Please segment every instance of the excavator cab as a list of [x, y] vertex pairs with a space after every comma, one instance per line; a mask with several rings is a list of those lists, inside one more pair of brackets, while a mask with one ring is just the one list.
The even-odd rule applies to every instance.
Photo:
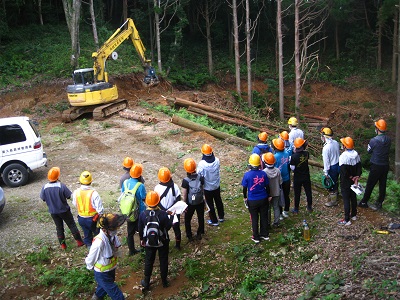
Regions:
[[92, 68], [84, 68], [86, 69], [81, 69], [75, 70], [73, 74], [72, 75], [74, 84], [76, 85], [79, 84], [93, 84], [94, 82], [94, 69]]

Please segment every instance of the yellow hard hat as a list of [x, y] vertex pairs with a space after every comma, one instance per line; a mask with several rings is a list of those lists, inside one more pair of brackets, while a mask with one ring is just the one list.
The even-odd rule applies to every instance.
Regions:
[[90, 185], [92, 182], [92, 177], [91, 173], [87, 171], [83, 171], [80, 176], [79, 180], [81, 184], [88, 185]]
[[250, 155], [249, 160], [249, 162], [248, 160], [250, 166], [255, 167], [259, 167], [261, 163], [260, 162], [260, 156], [258, 154], [254, 153]]
[[118, 214], [117, 214], [108, 213], [104, 214], [99, 217], [98, 227], [103, 228], [108, 230], [113, 231], [119, 228], [125, 222], [126, 218], [125, 216]]
[[321, 134], [324, 135], [329, 136], [329, 137], [333, 136], [333, 132], [331, 128], [327, 127], [323, 127], [320, 131]]
[[288, 123], [289, 125], [296, 126], [298, 125], [298, 121], [297, 118], [293, 117], [292, 117], [290, 119], [289, 117]]

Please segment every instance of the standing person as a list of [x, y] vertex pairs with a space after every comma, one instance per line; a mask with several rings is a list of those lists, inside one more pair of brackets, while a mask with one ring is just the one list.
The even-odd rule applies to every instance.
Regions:
[[289, 135], [287, 131], [283, 131], [279, 134], [279, 138], [283, 140], [284, 144], [284, 150], [289, 154], [287, 155], [291, 156], [293, 152], [293, 144], [290, 144], [289, 139]]
[[[273, 226], [278, 228], [281, 215], [281, 209], [279, 204], [280, 200], [281, 192], [281, 186], [283, 181], [280, 170], [274, 166], [276, 160], [273, 154], [271, 152], [263, 154], [262, 159], [266, 167], [262, 170], [267, 174], [269, 181], [269, 185], [270, 191], [269, 196], [272, 197], [269, 207], [273, 206], [274, 218], [272, 225]], [[268, 214], [268, 225], [271, 225], [270, 219], [271, 217], [269, 209]]]
[[290, 196], [290, 166], [289, 168], [290, 157], [289, 152], [285, 150], [285, 145], [282, 139], [278, 138], [272, 140], [272, 145], [275, 152], [274, 156], [276, 160], [274, 166], [279, 169], [282, 177], [282, 184], [281, 186], [285, 201], [284, 208], [283, 206], [282, 216], [286, 218], [289, 217], [290, 199], [289, 194]]
[[333, 137], [333, 133], [332, 129], [328, 127], [325, 127], [320, 130], [321, 136], [321, 141], [324, 143], [322, 151], [322, 155], [324, 167], [323, 171], [325, 178], [332, 180], [332, 186], [327, 189], [329, 193], [329, 201], [324, 206], [330, 207], [338, 205], [338, 188], [339, 170], [339, 166], [340, 146], [338, 142], [331, 137]]
[[[374, 123], [376, 136], [370, 140], [367, 149], [368, 153], [371, 154], [370, 163], [370, 172], [367, 181], [363, 199], [359, 202], [358, 206], [363, 207], [369, 207], [373, 210], [378, 210], [382, 208], [382, 204], [386, 195], [386, 191], [387, 177], [389, 169], [389, 153], [391, 145], [391, 139], [386, 135], [387, 127], [386, 120], [381, 119]], [[368, 204], [372, 192], [377, 182], [379, 182], [379, 196], [375, 203], [376, 204]]]
[[86, 171], [81, 173], [79, 180], [81, 186], [73, 192], [73, 198], [72, 202], [75, 207], [77, 207], [78, 215], [78, 221], [84, 233], [84, 237], [83, 241], [88, 248], [90, 248], [92, 244], [93, 237], [99, 233], [99, 229], [97, 227], [97, 220], [99, 216], [104, 213], [104, 210], [101, 198], [97, 191], [91, 186], [92, 180], [92, 176], [90, 172]]
[[307, 200], [307, 211], [312, 213], [312, 195], [310, 175], [308, 161], [309, 157], [309, 153], [305, 150], [307, 146], [307, 141], [301, 138], [295, 138], [294, 143], [295, 150], [291, 158], [290, 163], [290, 167], [294, 174], [293, 176], [294, 194], [294, 209], [291, 211], [296, 215], [299, 211], [300, 198], [301, 192], [301, 188], [304, 187], [305, 192]]
[[[178, 185], [174, 183], [172, 179], [170, 170], [165, 167], [159, 168], [158, 177], [160, 182], [155, 186], [154, 191], [160, 195], [160, 201], [159, 206], [162, 210], [166, 211], [177, 202], [181, 200], [181, 193]], [[181, 238], [180, 219], [180, 215], [175, 215], [178, 221], [174, 223], [172, 227], [174, 231], [175, 237], [175, 248], [179, 250], [181, 249]]]
[[[289, 117], [288, 123], [290, 131], [289, 134], [289, 143], [294, 146], [294, 142], [296, 138], [300, 138], [304, 139], [304, 135], [303, 131], [299, 128], [296, 126], [298, 126], [298, 122], [297, 118], [293, 117], [291, 117], [290, 119]], [[293, 150], [293, 147], [292, 148]]]
[[[123, 166], [123, 170], [126, 172], [121, 176], [120, 181], [120, 186], [118, 187], [122, 188], [124, 181], [131, 178], [130, 174], [130, 170], [134, 163], [134, 160], [130, 157], [125, 157], [122, 164]], [[142, 176], [140, 178], [140, 182], [144, 184], [145, 182], [145, 181]]]
[[204, 215], [205, 209], [204, 198], [203, 196], [203, 201], [195, 202], [189, 201], [188, 196], [190, 187], [189, 185], [191, 180], [199, 180], [201, 188], [204, 193], [204, 178], [196, 173], [196, 165], [195, 161], [191, 158], [184, 159], [184, 168], [187, 173], [187, 177], [183, 179], [181, 184], [182, 190], [182, 196], [183, 200], [188, 206], [185, 215], [185, 227], [186, 235], [189, 241], [193, 241], [193, 236], [191, 228], [191, 221], [195, 211], [196, 212], [198, 221], [198, 226], [196, 238], [197, 240], [201, 240], [202, 236], [205, 232]]
[[258, 141], [257, 145], [253, 148], [252, 153], [255, 153], [259, 155], [261, 160], [262, 155], [265, 153], [272, 152], [272, 151], [271, 147], [267, 144], [268, 136], [269, 135], [265, 132], [262, 132], [258, 134], [257, 142]]
[[50, 214], [56, 226], [57, 237], [62, 249], [66, 250], [67, 246], [65, 240], [64, 222], [66, 223], [70, 230], [79, 247], [84, 245], [79, 231], [75, 222], [69, 206], [67, 200], [71, 198], [72, 193], [65, 184], [62, 183], [58, 180], [60, 175], [60, 168], [56, 167], [52, 167], [48, 172], [48, 178], [49, 182], [42, 187], [40, 194], [41, 199], [46, 202]]
[[351, 188], [352, 184], [358, 185], [358, 181], [361, 175], [362, 171], [361, 162], [360, 158], [358, 154], [354, 149], [354, 143], [351, 137], [346, 137], [340, 139], [344, 149], [343, 153], [339, 156], [340, 174], [340, 180], [341, 192], [343, 200], [344, 206], [344, 218], [337, 223], [340, 225], [351, 225], [351, 220], [355, 221], [357, 218], [357, 200], [355, 192]]
[[[197, 167], [197, 173], [204, 177], [204, 193], [207, 204], [210, 210], [209, 213], [210, 220], [207, 221], [207, 224], [214, 226], [218, 226], [220, 222], [224, 222], [224, 206], [221, 198], [220, 189], [220, 162], [218, 158], [214, 156], [213, 150], [210, 145], [204, 144], [201, 149], [203, 155]], [[217, 217], [215, 207], [216, 207], [218, 214], [218, 219]], [[215, 200], [215, 206], [213, 205]]]
[[[168, 232], [172, 225], [172, 220], [166, 211], [161, 210], [159, 206], [160, 198], [158, 194], [154, 190], [147, 193], [145, 200], [147, 207], [145, 211], [140, 214], [139, 219], [139, 233], [142, 247], [145, 247], [145, 255], [144, 278], [141, 282], [143, 287], [142, 291], [146, 291], [149, 290], [150, 280], [157, 251], [158, 251], [160, 266], [160, 272], [163, 288], [168, 287], [169, 283], [167, 279], [168, 269], [169, 238]], [[149, 224], [148, 219], [151, 216], [155, 216], [158, 224], [157, 224], [158, 244], [153, 246], [149, 242], [148, 230]]]
[[[135, 194], [135, 199], [138, 203], [139, 207], [139, 214], [146, 209], [144, 201], [146, 197], [146, 190], [144, 184], [140, 181], [142, 176], [143, 168], [142, 164], [134, 163], [130, 170], [130, 178], [124, 181], [121, 190], [121, 195], [118, 200], [119, 203], [122, 196], [126, 190], [134, 190], [137, 183], [138, 185]], [[135, 232], [138, 231], [138, 219], [131, 221], [127, 218], [127, 242], [129, 251], [128, 255], [131, 256], [136, 254], [141, 251], [135, 248], [134, 237]]]
[[99, 226], [101, 229], [98, 235], [94, 239], [91, 248], [85, 260], [87, 269], [94, 270], [94, 277], [97, 283], [96, 290], [91, 299], [94, 300], [98, 300], [102, 299], [107, 295], [113, 300], [121, 300], [125, 299], [123, 293], [115, 282], [115, 276], [118, 259], [118, 249], [121, 245], [121, 244], [117, 236], [117, 229], [125, 222], [125, 216], [121, 215], [108, 213], [99, 217]]
[[260, 239], [269, 240], [268, 223], [267, 213], [269, 206], [269, 202], [272, 198], [269, 195], [269, 180], [267, 174], [259, 168], [261, 164], [259, 155], [255, 154], [251, 154], [249, 158], [249, 168], [250, 170], [245, 173], [242, 179], [243, 193], [243, 197], [245, 204], [248, 208], [250, 214], [252, 226], [252, 235], [251, 240], [257, 244], [260, 242]]

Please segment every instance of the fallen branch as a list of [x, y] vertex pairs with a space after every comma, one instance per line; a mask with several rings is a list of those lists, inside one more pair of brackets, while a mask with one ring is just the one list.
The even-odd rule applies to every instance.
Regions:
[[119, 112], [119, 116], [125, 118], [130, 119], [141, 122], [146, 123], [158, 123], [158, 121], [156, 118], [149, 116], [147, 117], [143, 115], [145, 114], [140, 114], [131, 110], [127, 109], [124, 110]]

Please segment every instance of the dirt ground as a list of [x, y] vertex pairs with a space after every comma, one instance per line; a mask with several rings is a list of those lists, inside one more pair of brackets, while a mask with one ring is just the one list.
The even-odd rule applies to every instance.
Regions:
[[[165, 82], [151, 89], [143, 89], [139, 79], [135, 77], [115, 78], [119, 91], [120, 97], [128, 100], [130, 110], [157, 118], [158, 123], [154, 124], [140, 123], [114, 115], [99, 123], [88, 118], [87, 124], [80, 119], [72, 123], [62, 124], [60, 111], [48, 108], [66, 99], [66, 82], [53, 82], [36, 86], [22, 88], [15, 92], [0, 95], [0, 117], [23, 115], [32, 111], [31, 117], [39, 122], [44, 148], [48, 156], [48, 167], [59, 166], [61, 170], [61, 180], [72, 190], [78, 187], [79, 174], [86, 169], [93, 174], [94, 186], [106, 201], [106, 209], [117, 210], [115, 199], [119, 194], [118, 184], [122, 171], [121, 163], [125, 156], [132, 156], [135, 161], [143, 164], [147, 190], [151, 189], [158, 183], [157, 172], [162, 165], [174, 170], [173, 178], [179, 183], [185, 174], [182, 165], [184, 158], [193, 157], [197, 162], [201, 157], [200, 148], [203, 143], [210, 143], [221, 160], [222, 167], [231, 166], [240, 166], [248, 155], [247, 150], [240, 146], [228, 144], [203, 132], [193, 132], [170, 123], [168, 117], [161, 113], [150, 112], [138, 106], [139, 101], [166, 104], [165, 97], [178, 97], [190, 100], [196, 99], [200, 102], [214, 107], [232, 110], [237, 109], [237, 105], [230, 92], [234, 90], [232, 78], [228, 78], [219, 85], [210, 85], [199, 91], [182, 91]], [[57, 245], [53, 228], [44, 228], [40, 218], [46, 218], [46, 206], [39, 198], [40, 187], [46, 183], [47, 167], [34, 172], [27, 186], [11, 189], [2, 184], [8, 201], [4, 211], [0, 216], [0, 229], [1, 251], [17, 257], [19, 252], [39, 250], [43, 242]], [[344, 115], [351, 122], [360, 126], [360, 120], [373, 119], [362, 103], [379, 101], [380, 105], [374, 109], [379, 110], [381, 117], [387, 117], [395, 112], [395, 95], [380, 93], [365, 88], [359, 89], [342, 89], [326, 83], [316, 83], [305, 94], [309, 102], [304, 108], [304, 113], [329, 117], [333, 128], [343, 128]], [[1, 299], [34, 299], [39, 295], [49, 295], [49, 291], [39, 291], [29, 286], [13, 287], [5, 285], [0, 293]], [[163, 299], [176, 294], [188, 282], [184, 274], [180, 273], [168, 289], [156, 289], [152, 295], [155, 299]], [[139, 286], [141, 275], [133, 274], [125, 279], [124, 292], [132, 299], [140, 294]], [[364, 216], [375, 224], [382, 224], [388, 220], [385, 216], [364, 212]], [[268, 88], [261, 82], [257, 82], [253, 87], [261, 92]], [[288, 95], [293, 95], [293, 86], [287, 86]], [[64, 128], [63, 133], [54, 129]], [[338, 215], [342, 208], [337, 207]], [[222, 170], [222, 178], [226, 175]]]

